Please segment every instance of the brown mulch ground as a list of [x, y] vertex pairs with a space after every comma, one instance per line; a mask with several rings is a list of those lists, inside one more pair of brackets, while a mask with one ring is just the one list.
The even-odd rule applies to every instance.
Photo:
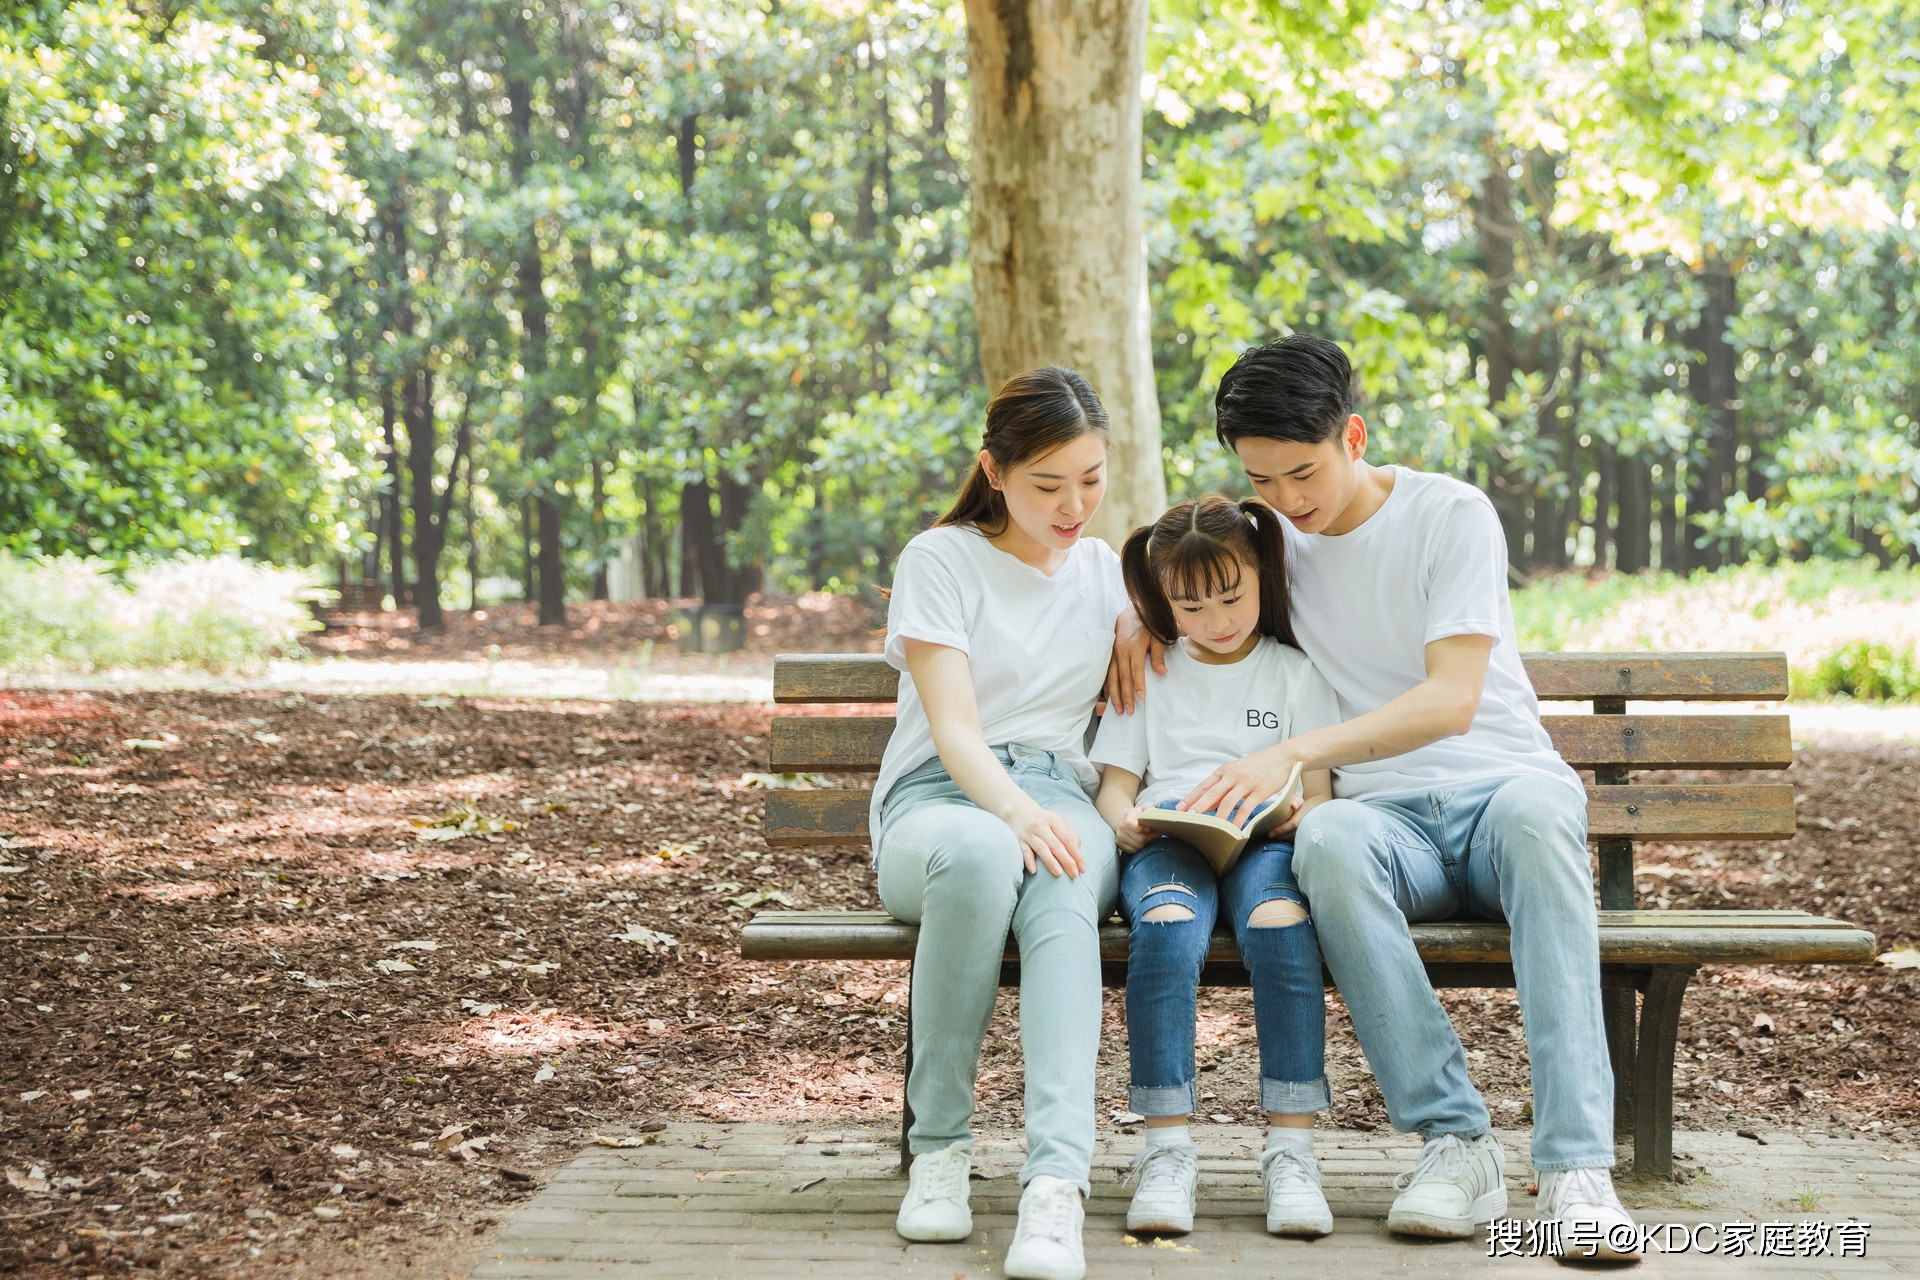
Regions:
[[[568, 605], [566, 627], [539, 627], [536, 605], [516, 603], [489, 606], [473, 612], [448, 610], [440, 632], [421, 632], [413, 610], [322, 613], [325, 630], [306, 636], [305, 648], [318, 655], [366, 659], [461, 660], [565, 658], [608, 661], [628, 658], [650, 642], [652, 659], [669, 664], [678, 650], [672, 615], [679, 609], [699, 602], [656, 600], [625, 602], [577, 602]], [[875, 649], [886, 618], [864, 597], [810, 593], [797, 598], [752, 596], [744, 608], [747, 654], [768, 655], [784, 652], [848, 652]]]
[[[650, 1117], [843, 1121], [892, 1115], [899, 1105], [903, 965], [754, 966], [736, 959], [736, 928], [757, 903], [843, 908], [874, 903], [864, 849], [767, 850], [756, 831], [763, 795], [739, 778], [764, 766], [768, 708], [209, 694], [0, 695], [0, 1160], [26, 1187], [0, 1189], [0, 1272], [82, 1276], [145, 1272], [189, 1276], [444, 1274], [597, 1130], [636, 1132]], [[1873, 967], [1704, 971], [1687, 1003], [1683, 1127], [1814, 1128], [1915, 1136], [1915, 971]], [[1913, 751], [1809, 752], [1788, 776], [1803, 794], [1801, 836], [1784, 844], [1647, 847], [1641, 895], [1662, 906], [1808, 907], [1870, 923], [1884, 948], [1920, 943], [1913, 898], [1920, 830]], [[1448, 994], [1498, 1121], [1516, 1126], [1526, 1112], [1524, 1053], [1511, 992]], [[1209, 992], [1201, 1018], [1210, 1110], [1251, 1120], [1257, 1060], [1246, 993]], [[1384, 1115], [1336, 1000], [1329, 1019], [1336, 1126], [1384, 1125]], [[1020, 1076], [1011, 997], [1004, 998], [982, 1072], [983, 1119], [1016, 1124]], [[1103, 1110], [1125, 1106], [1118, 994], [1100, 1080]], [[416, 826], [473, 808], [470, 834], [439, 841]]]

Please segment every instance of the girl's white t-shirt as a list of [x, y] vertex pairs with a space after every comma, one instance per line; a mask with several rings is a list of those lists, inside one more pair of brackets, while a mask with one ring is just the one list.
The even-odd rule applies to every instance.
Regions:
[[1358, 527], [1342, 535], [1305, 535], [1283, 524], [1290, 552], [1290, 618], [1300, 645], [1337, 694], [1344, 720], [1371, 712], [1426, 680], [1425, 645], [1463, 633], [1493, 640], [1481, 700], [1468, 731], [1392, 757], [1336, 768], [1334, 794], [1355, 799], [1416, 794], [1500, 778], [1527, 775], [1548, 775], [1584, 795], [1578, 776], [1555, 751], [1540, 718], [1538, 701], [1522, 661], [1508, 594], [1506, 542], [1494, 508], [1485, 493], [1454, 478], [1393, 466], [1394, 486], [1381, 508]]
[[1050, 576], [996, 547], [974, 526], [943, 526], [925, 531], [908, 542], [896, 565], [889, 607], [885, 657], [900, 673], [896, 726], [885, 751], [873, 795], [869, 829], [877, 835], [883, 801], [896, 781], [937, 755], [927, 715], [907, 667], [904, 641], [914, 639], [958, 649], [968, 656], [983, 733], [990, 747], [1018, 744], [1049, 751], [1091, 792], [1098, 778], [1085, 753], [1086, 734], [1112, 658], [1115, 621], [1127, 602], [1118, 557], [1103, 541], [1082, 536], [1059, 569]]
[[1235, 663], [1221, 665], [1202, 663], [1178, 644], [1167, 649], [1165, 676], [1148, 669], [1144, 694], [1130, 715], [1110, 706], [1103, 718], [1090, 754], [1093, 763], [1119, 767], [1145, 780], [1136, 802], [1148, 806], [1182, 799], [1219, 766], [1340, 720], [1336, 695], [1303, 652], [1264, 635], [1250, 652]]

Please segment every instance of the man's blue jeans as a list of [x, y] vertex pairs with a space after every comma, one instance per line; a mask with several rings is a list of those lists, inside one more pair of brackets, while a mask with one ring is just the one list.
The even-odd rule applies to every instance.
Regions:
[[1479, 782], [1417, 795], [1360, 801], [1332, 800], [1310, 811], [1297, 831], [1294, 870], [1312, 908], [1324, 959], [1345, 1002], [1396, 1129], [1429, 1139], [1450, 1133], [1471, 1139], [1492, 1124], [1483, 1100], [1469, 1080], [1462, 1045], [1428, 980], [1408, 930], [1408, 923], [1467, 918], [1508, 921], [1512, 956], [1531, 1064], [1534, 1098], [1533, 1168], [1541, 1172], [1613, 1165], [1613, 1086], [1600, 998], [1597, 919], [1587, 847], [1584, 796], [1563, 782], [1540, 775]]
[[[1261, 1067], [1260, 1102], [1265, 1111], [1297, 1115], [1324, 1109], [1331, 1103], [1324, 1068], [1325, 1001], [1320, 955], [1311, 918], [1288, 924], [1249, 925], [1249, 918], [1264, 903], [1279, 900], [1302, 903], [1291, 867], [1293, 843], [1285, 839], [1254, 845], [1218, 880], [1205, 856], [1185, 843], [1164, 836], [1127, 857], [1121, 871], [1121, 907], [1130, 927], [1126, 1004], [1131, 1071], [1130, 1108], [1148, 1117], [1184, 1116], [1199, 1108], [1195, 1056], [1197, 986], [1219, 911], [1224, 906], [1252, 984]], [[1146, 920], [1146, 912], [1167, 905], [1187, 908], [1193, 914], [1186, 920]]]

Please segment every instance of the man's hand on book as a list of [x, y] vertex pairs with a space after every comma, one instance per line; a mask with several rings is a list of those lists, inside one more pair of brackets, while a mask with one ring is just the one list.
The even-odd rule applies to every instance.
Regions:
[[1034, 873], [1043, 862], [1052, 874], [1076, 878], [1086, 871], [1086, 863], [1081, 855], [1078, 830], [1070, 821], [1058, 814], [1031, 804], [1027, 808], [1005, 818], [1020, 844], [1027, 872]]
[[[1276, 746], [1219, 767], [1182, 800], [1178, 808], [1185, 811], [1218, 813], [1223, 816], [1236, 813], [1242, 805], [1252, 806], [1276, 795], [1288, 782], [1300, 758], [1287, 750], [1288, 743]], [[1276, 831], [1290, 831], [1301, 813], [1297, 809], [1295, 815]]]

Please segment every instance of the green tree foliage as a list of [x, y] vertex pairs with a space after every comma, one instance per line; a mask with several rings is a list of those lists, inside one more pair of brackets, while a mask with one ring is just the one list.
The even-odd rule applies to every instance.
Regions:
[[138, 13], [111, 3], [12, 13], [0, 40], [0, 280], [0, 544], [14, 551], [125, 556], [143, 550], [210, 552], [239, 548], [292, 561], [347, 544], [341, 501], [355, 472], [359, 418], [336, 380], [338, 357], [321, 283], [351, 251], [345, 232], [366, 212], [360, 188], [317, 118], [318, 77], [258, 57], [262, 37], [241, 27], [184, 14], [156, 33]]
[[[750, 590], [885, 582], [897, 549], [942, 505], [977, 444], [983, 400], [968, 285], [966, 44], [957, 9], [921, 3], [389, 0], [198, 0], [169, 15], [47, 1], [1, 8], [0, 540], [24, 551], [230, 548], [297, 560], [352, 546], [353, 569], [433, 618], [447, 574], [517, 582], [553, 619], [564, 594], [599, 592], [619, 540], [636, 538], [644, 589], [739, 601]], [[1911, 556], [1920, 541], [1920, 355], [1915, 333], [1920, 14], [1896, 0], [1814, 9], [1761, 0], [1569, 5], [1534, 0], [1156, 0], [1145, 89], [1149, 254], [1165, 463], [1176, 492], [1235, 484], [1212, 436], [1211, 387], [1246, 345], [1302, 329], [1349, 345], [1379, 456], [1449, 471], [1486, 488], [1500, 511], [1515, 566], [1683, 570], [1751, 557]]]

